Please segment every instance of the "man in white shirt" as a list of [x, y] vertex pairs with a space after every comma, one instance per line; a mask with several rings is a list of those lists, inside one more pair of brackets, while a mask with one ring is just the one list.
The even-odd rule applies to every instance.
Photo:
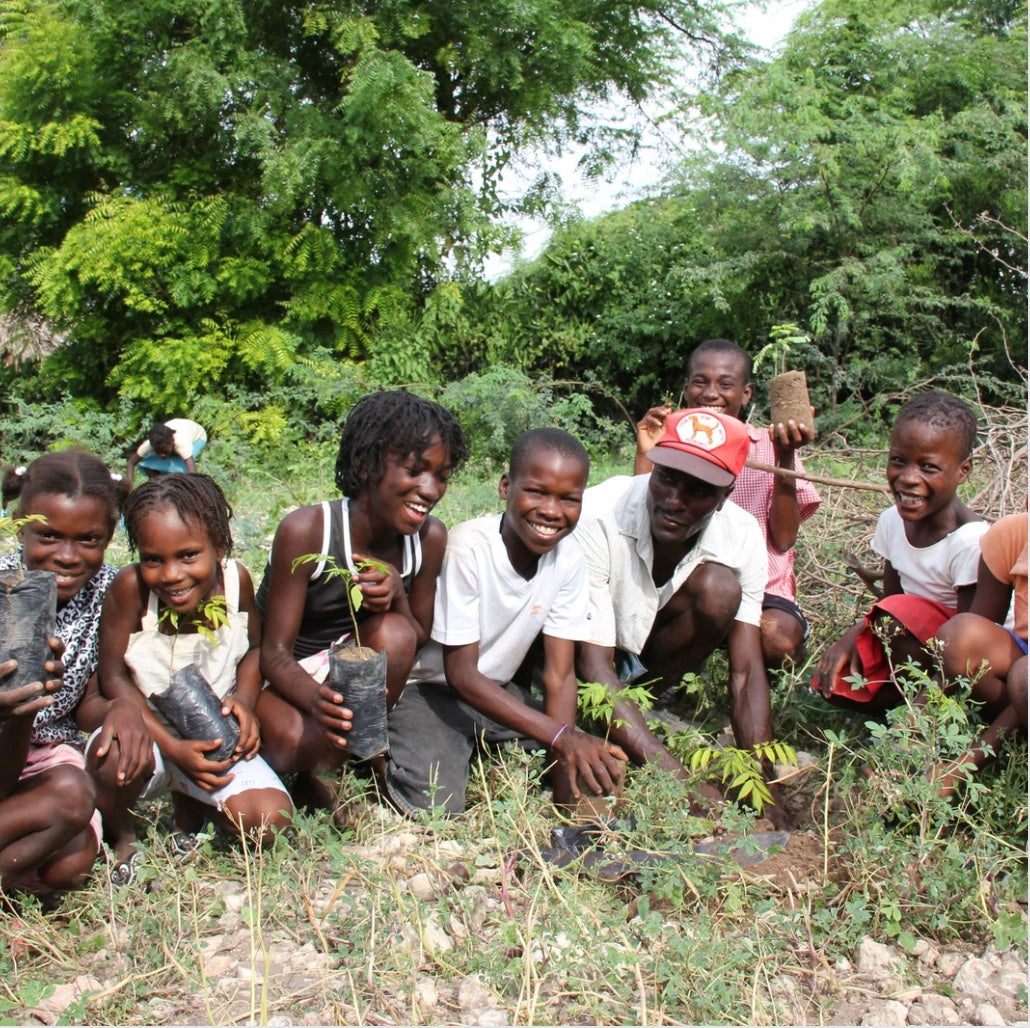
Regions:
[[[577, 669], [580, 680], [605, 683], [614, 693], [623, 687], [615, 660], [636, 666], [629, 679], [656, 680], [655, 692], [678, 686], [684, 673], [699, 670], [713, 651], [725, 641], [729, 649], [731, 716], [736, 745], [746, 749], [772, 738], [769, 686], [763, 663], [759, 627], [768, 569], [762, 530], [752, 515], [726, 501], [748, 456], [749, 440], [744, 423], [709, 409], [687, 409], [668, 415], [662, 436], [646, 456], [656, 466], [649, 475], [614, 477], [586, 491], [577, 536], [587, 558], [590, 591], [589, 638], [577, 647]], [[620, 702], [614, 710], [611, 735], [635, 763], [654, 761], [679, 774], [686, 774], [682, 766], [648, 728], [642, 712], [632, 703]]]

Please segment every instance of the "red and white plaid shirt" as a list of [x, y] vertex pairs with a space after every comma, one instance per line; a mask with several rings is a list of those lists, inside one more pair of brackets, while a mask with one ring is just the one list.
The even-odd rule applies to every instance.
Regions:
[[[769, 541], [768, 522], [771, 509], [774, 477], [771, 473], [745, 467], [738, 477], [730, 499], [755, 517], [764, 535], [768, 557], [768, 581], [766, 592], [796, 602], [796, 581], [794, 571], [794, 550], [779, 551]], [[771, 465], [775, 464], [775, 452], [768, 430], [747, 425], [750, 442], [749, 459]], [[799, 479], [797, 483], [797, 493], [801, 522], [813, 515], [821, 502], [821, 497], [811, 482]], [[804, 471], [801, 461], [795, 456], [795, 470]]]

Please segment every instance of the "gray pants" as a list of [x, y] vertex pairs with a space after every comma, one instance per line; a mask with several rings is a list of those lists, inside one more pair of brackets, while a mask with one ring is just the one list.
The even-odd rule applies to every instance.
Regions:
[[[470, 762], [478, 746], [521, 740], [515, 731], [501, 726], [467, 704], [447, 685], [409, 684], [389, 716], [390, 753], [388, 758], [386, 788], [392, 801], [405, 813], [442, 806], [451, 815], [465, 811]], [[540, 704], [532, 700], [515, 684], [508, 684], [506, 690], [528, 704], [539, 708]]]

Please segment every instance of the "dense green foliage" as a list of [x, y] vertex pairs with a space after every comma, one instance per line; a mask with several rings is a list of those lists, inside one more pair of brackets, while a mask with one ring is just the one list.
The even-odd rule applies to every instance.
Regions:
[[429, 356], [410, 344], [419, 318], [432, 325], [454, 294], [449, 278], [471, 273], [498, 239], [496, 178], [519, 148], [540, 140], [592, 139], [601, 160], [614, 142], [581, 113], [592, 103], [620, 97], [635, 101], [662, 87], [684, 39], [710, 57], [724, 55], [717, 24], [719, 5], [647, 0], [617, 6], [594, 0], [555, 5], [548, 0], [509, 2], [270, 3], [265, 0], [2, 0], [0, 14], [0, 300], [4, 309], [40, 315], [67, 340], [45, 364], [39, 396], [61, 390], [107, 402], [116, 394], [152, 408], [180, 411], [215, 389], [296, 384], [302, 365], [324, 374], [326, 361], [378, 359], [381, 380], [423, 378]]
[[821, 411], [918, 381], [947, 366], [964, 363], [975, 344], [982, 374], [1012, 380], [1008, 356], [1026, 363], [1027, 12], [1025, 3], [827, 0], [801, 16], [780, 54], [724, 76], [718, 89], [693, 98], [681, 122], [685, 140], [704, 135], [711, 144], [683, 161], [660, 196], [557, 234], [543, 256], [519, 270], [487, 297], [483, 348], [495, 359], [517, 354], [528, 372], [562, 366], [575, 378], [591, 370], [640, 411], [681, 384], [686, 352], [705, 337], [728, 336], [757, 352], [777, 325], [796, 323], [811, 340], [795, 347], [790, 364], [807, 369]]

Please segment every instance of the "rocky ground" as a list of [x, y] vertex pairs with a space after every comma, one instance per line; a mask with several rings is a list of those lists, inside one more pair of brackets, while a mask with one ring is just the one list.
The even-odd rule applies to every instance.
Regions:
[[[448, 951], [475, 932], [480, 932], [507, 898], [496, 868], [472, 869], [460, 851], [439, 843], [436, 856], [449, 867], [445, 873], [431, 871], [418, 855], [423, 839], [400, 826], [365, 853], [413, 897], [431, 901], [447, 895], [454, 913], [447, 919], [434, 913], [424, 925], [405, 927], [392, 943], [410, 951], [412, 976], [408, 989], [383, 988], [374, 1009], [359, 1005], [352, 975], [362, 971], [326, 956], [331, 946], [318, 947], [272, 925], [257, 938], [242, 915], [249, 901], [243, 882], [222, 880], [208, 885], [220, 894], [223, 914], [200, 938], [202, 980], [194, 992], [157, 987], [138, 1009], [139, 1023], [312, 1025], [340, 1023], [505, 1025], [526, 1022], [526, 1013], [506, 1008], [498, 983], [467, 976], [442, 974]], [[942, 950], [922, 939], [904, 953], [899, 947], [865, 937], [851, 956], [828, 965], [817, 953], [799, 954], [797, 974], [779, 973], [769, 987], [782, 1023], [860, 1025], [1006, 1025], [1027, 1023], [1027, 963], [1009, 951], [954, 948]], [[128, 966], [123, 952], [126, 939], [110, 938], [110, 944], [93, 954], [73, 979], [56, 982], [52, 992], [29, 1009], [8, 1013], [26, 1024], [76, 1023], [97, 999], [125, 987]], [[795, 832], [782, 850], [743, 869], [797, 896], [824, 873], [824, 856], [816, 833]], [[359, 880], [332, 881], [327, 878], [303, 896], [312, 926], [327, 925], [333, 907], [364, 888]], [[632, 892], [632, 876], [611, 886]]]

